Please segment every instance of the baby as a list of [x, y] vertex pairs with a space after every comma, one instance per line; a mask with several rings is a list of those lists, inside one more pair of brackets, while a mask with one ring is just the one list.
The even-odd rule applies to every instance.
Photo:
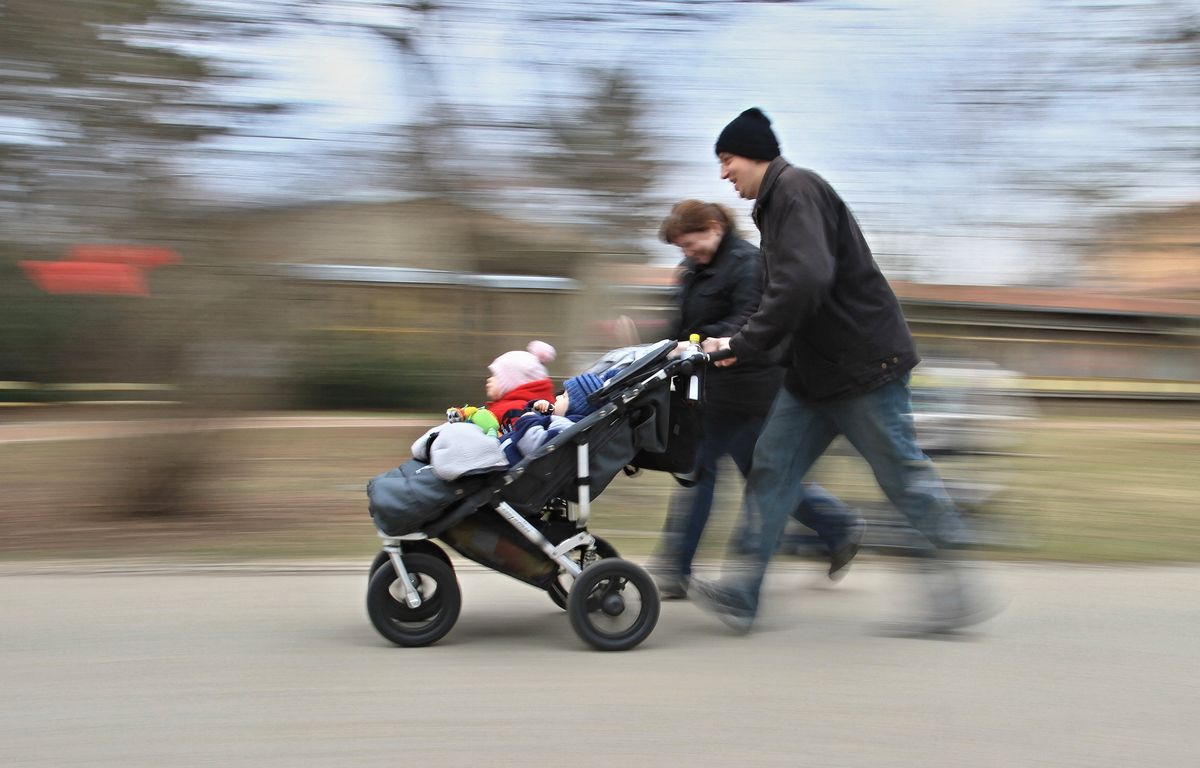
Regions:
[[498, 420], [502, 434], [512, 428], [513, 422], [525, 413], [531, 403], [541, 400], [547, 401], [554, 397], [554, 387], [545, 366], [556, 358], [555, 348], [546, 342], [534, 340], [528, 345], [526, 350], [509, 351], [499, 356], [489, 366], [490, 375], [486, 383], [486, 394], [488, 401], [484, 407]]
[[604, 384], [603, 380], [594, 374], [585, 373], [565, 381], [563, 391], [552, 403], [544, 398], [530, 403], [530, 409], [515, 420], [511, 431], [501, 445], [510, 464], [514, 464], [568, 427], [596, 410], [588, 401], [588, 396], [602, 388]]

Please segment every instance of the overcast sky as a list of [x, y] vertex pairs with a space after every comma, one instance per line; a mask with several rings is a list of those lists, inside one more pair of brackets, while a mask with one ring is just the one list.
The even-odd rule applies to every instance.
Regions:
[[[246, 152], [244, 161], [226, 159], [223, 194], [257, 194], [280, 189], [291, 160], [298, 175], [312, 168], [310, 156], [350, 133], [361, 137], [410, 120], [432, 87], [442, 99], [512, 118], [558, 94], [577, 94], [584, 67], [622, 65], [634, 69], [652, 110], [647, 127], [660, 137], [659, 156], [668, 165], [661, 182], [664, 200], [699, 196], [749, 210], [718, 177], [711, 146], [722, 125], [747, 106], [759, 105], [773, 118], [786, 158], [828, 177], [856, 211], [881, 260], [915, 255], [930, 278], [956, 282], [1019, 282], [1054, 267], [1063, 247], [1046, 236], [1090, 222], [1098, 209], [1052, 190], [1106, 163], [1137, 166], [1136, 183], [1121, 183], [1123, 202], [1167, 204], [1200, 198], [1195, 169], [1178, 166], [1152, 143], [1165, 141], [1145, 125], [1177, 125], [1176, 135], [1200, 124], [1195, 82], [1153, 71], [1075, 71], [1073, 62], [1105, 46], [1123, 45], [1127, 28], [1168, 23], [1178, 3], [1156, 0], [1112, 4], [1104, 13], [1080, 15], [1084, 2], [1053, 3], [1028, 0], [931, 0], [697, 5], [697, 20], [605, 19], [576, 25], [548, 20], [555, 14], [622, 3], [463, 2], [421, 27], [419, 50], [437, 79], [433, 83], [380, 36], [329, 23], [256, 44], [254, 55], [268, 75], [254, 90], [303, 105], [252, 138], [227, 143]], [[1016, 79], [1016, 103], [962, 105], [962, 88], [987, 89]], [[280, 176], [246, 174], [266, 152]], [[411, 20], [392, 13], [379, 20], [401, 28]], [[361, 6], [340, 10], [361, 21]], [[1047, 91], [1030, 105], [1021, 94]]]

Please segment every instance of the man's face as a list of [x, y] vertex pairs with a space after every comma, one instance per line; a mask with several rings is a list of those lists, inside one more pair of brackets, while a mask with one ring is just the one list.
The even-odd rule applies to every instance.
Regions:
[[722, 151], [718, 156], [720, 164], [721, 178], [732, 183], [741, 198], [751, 200], [757, 198], [763, 177], [769, 164], [764, 161], [749, 159]]

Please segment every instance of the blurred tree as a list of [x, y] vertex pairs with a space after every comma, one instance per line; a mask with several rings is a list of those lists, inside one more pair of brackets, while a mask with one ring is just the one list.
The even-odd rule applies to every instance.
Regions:
[[[192, 348], [201, 339], [227, 345], [241, 334], [263, 332], [248, 310], [265, 305], [261, 293], [235, 305], [226, 300], [232, 285], [248, 283], [205, 265], [202, 237], [181, 227], [192, 193], [177, 161], [207, 138], [223, 135], [259, 115], [279, 111], [279, 105], [231, 97], [226, 87], [242, 76], [230, 61], [211, 52], [235, 36], [260, 34], [271, 18], [254, 15], [253, 8], [210, 4], [204, 7], [175, 0], [6, 0], [0, 4], [0, 99], [6, 107], [0, 128], [0, 257], [9, 262], [32, 255], [61, 257], [69, 244], [83, 242], [192, 242], [185, 266], [168, 269], [148, 298], [34, 296], [24, 279], [0, 288], [0, 371], [42, 382], [150, 381], [175, 384], [190, 404], [170, 415], [207, 415], [248, 402], [229, 387], [232, 377], [200, 383]], [[172, 514], [202, 510], [194, 481], [220, 459], [204, 433], [186, 431], [114, 452], [115, 467], [96, 481], [112, 489], [111, 507], [120, 514]]]
[[8, 0], [0, 5], [0, 45], [4, 66], [0, 68], [0, 97], [7, 109], [0, 128], [0, 218], [8, 239], [60, 242], [71, 236], [136, 238], [164, 236], [161, 221], [186, 194], [173, 161], [204, 139], [229, 132], [240, 120], [280, 109], [278, 104], [222, 100], [217, 86], [238, 77], [231, 67], [197, 51], [236, 28], [237, 18], [169, 0], [60, 0], [51, 6], [40, 0]]
[[394, 186], [398, 180], [404, 191], [440, 195], [460, 194], [470, 185], [469, 176], [460, 160], [472, 153], [460, 134], [461, 128], [472, 121], [462, 117], [442, 87], [438, 67], [426, 49], [436, 47], [436, 27], [439, 13], [445, 4], [419, 0], [415, 2], [386, 2], [382, 4], [395, 12], [384, 20], [370, 23], [369, 28], [389, 42], [397, 53], [408, 82], [412, 88], [411, 122], [393, 127], [393, 134], [382, 153], [383, 166], [392, 177], [389, 181]]
[[1150, 200], [1165, 186], [1192, 185], [1200, 172], [1200, 132], [1195, 123], [1195, 110], [1200, 101], [1200, 9], [1193, 0], [1137, 0], [1133, 2], [1096, 2], [1073, 0], [1017, 15], [1016, 26], [994, 30], [988, 39], [975, 41], [980, 54], [974, 67], [954, 73], [946, 91], [957, 112], [962, 141], [952, 150], [964, 155], [1002, 156], [1007, 162], [1007, 183], [1015, 188], [1071, 202], [1076, 212], [1087, 212], [1072, 224], [1092, 227], [1095, 216], [1104, 216]]
[[[373, 174], [368, 168], [359, 180], [378, 179], [381, 171], [391, 177], [383, 184], [399, 191], [463, 197], [482, 207], [499, 207], [521, 195], [552, 195], [555, 218], [589, 225], [609, 244], [612, 255], [622, 258], [644, 259], [644, 240], [654, 219], [650, 197], [658, 167], [653, 155], [651, 134], [642, 125], [648, 111], [631, 72], [623, 69], [584, 69], [582, 79], [576, 66], [563, 63], [572, 91], [554, 94], [549, 106], [531, 109], [520, 117], [494, 114], [485, 107], [453, 101], [443, 84], [442, 60], [437, 57], [441, 16], [483, 9], [490, 4], [448, 0], [444, 2], [388, 2], [380, 4], [406, 13], [369, 27], [393, 45], [411, 89], [413, 120], [392, 128], [394, 136], [378, 154]], [[662, 17], [666, 7], [673, 7], [686, 18], [693, 18], [683, 3], [654, 3], [652, 9], [635, 2], [602, 8], [599, 15], [562, 15], [553, 7], [535, 22], [547, 32], [557, 25], [608, 24], [632, 18]], [[509, 156], [498, 156], [497, 145], [514, 148]]]
[[659, 164], [654, 156], [652, 134], [642, 126], [647, 112], [641, 94], [633, 84], [632, 73], [619, 69], [590, 71], [591, 88], [589, 92], [549, 108], [543, 121], [547, 140], [533, 143], [532, 159], [539, 183], [564, 195], [563, 203], [576, 208], [580, 219], [599, 228], [612, 247], [612, 255], [619, 258], [641, 260], [645, 254], [643, 241], [652, 230], [659, 213], [653, 195]]

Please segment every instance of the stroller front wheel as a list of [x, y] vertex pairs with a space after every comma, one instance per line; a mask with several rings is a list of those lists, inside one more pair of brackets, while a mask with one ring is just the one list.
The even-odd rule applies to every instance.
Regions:
[[403, 587], [394, 570], [389, 564], [378, 568], [370, 580], [367, 593], [367, 610], [373, 626], [383, 637], [399, 646], [410, 647], [426, 646], [438, 641], [450, 631], [456, 622], [461, 608], [461, 594], [452, 566], [434, 555], [422, 553], [404, 555], [404, 562], [411, 578], [422, 599], [421, 605], [414, 608], [406, 604]]
[[[450, 566], [451, 560], [444, 550], [431, 541], [426, 539], [419, 540], [407, 541], [403, 542], [404, 557], [415, 553], [428, 554], [437, 557]], [[368, 575], [368, 583], [375, 574], [377, 570], [390, 562], [388, 552], [383, 549], [376, 554], [371, 564]]]
[[[574, 581], [566, 572], [560, 572], [546, 589], [551, 599], [559, 608], [566, 610], [568, 606], [568, 593]], [[590, 557], [603, 559], [620, 557], [617, 550], [606, 540], [598, 536], [594, 536], [595, 542], [594, 551]], [[580, 559], [580, 566], [586, 568], [589, 564], [589, 553], [582, 551]]]
[[608, 651], [629, 650], [644, 641], [654, 629], [660, 613], [660, 599], [652, 578], [645, 570], [633, 563], [616, 558], [606, 558], [586, 567], [569, 590], [567, 610], [573, 628], [581, 639], [596, 649]]

